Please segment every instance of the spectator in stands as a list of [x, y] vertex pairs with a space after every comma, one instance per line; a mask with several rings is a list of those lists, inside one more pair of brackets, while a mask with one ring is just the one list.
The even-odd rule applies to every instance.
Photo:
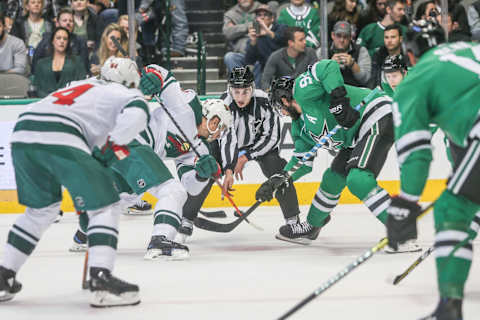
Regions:
[[436, 6], [434, 0], [429, 0], [418, 5], [415, 15], [415, 20], [419, 20], [423, 19], [426, 20], [431, 19], [435, 19], [435, 21], [438, 14], [439, 16], [439, 13], [436, 8]]
[[[65, 7], [60, 10], [57, 16], [56, 23], [56, 27], [62, 27], [68, 30], [70, 34], [69, 42], [71, 54], [79, 57], [83, 62], [85, 70], [89, 70], [90, 67], [86, 39], [78, 36], [73, 33], [74, 29], [73, 12], [71, 8]], [[37, 47], [34, 54], [32, 62], [32, 75], [35, 71], [35, 67], [39, 59], [46, 57], [52, 50], [52, 45], [51, 40], [52, 36], [51, 32], [46, 32]]]
[[285, 45], [284, 34], [286, 26], [274, 22], [275, 16], [273, 9], [268, 5], [262, 3], [255, 11], [255, 19], [258, 30], [253, 25], [249, 27], [248, 32], [249, 39], [247, 46], [245, 58], [245, 64], [254, 66], [258, 62], [260, 65], [260, 71], [255, 76], [255, 82], [257, 87], [261, 87], [261, 74], [270, 55], [276, 50]]
[[472, 3], [468, 8], [467, 12], [468, 16], [468, 21], [470, 29], [472, 36], [472, 40], [476, 41], [480, 41], [480, 0], [477, 0]]
[[42, 11], [44, 7], [44, 0], [26, 0], [24, 10], [26, 14], [16, 20], [11, 31], [11, 34], [23, 40], [28, 48], [28, 55], [32, 60], [35, 49], [42, 39], [43, 34], [46, 32], [51, 32], [53, 28], [52, 23], [42, 17]]
[[386, 13], [386, 6], [387, 0], [368, 0], [368, 9], [363, 12], [360, 16], [357, 26], [358, 27], [357, 34], [368, 24], [377, 22], [381, 21], [384, 17]]
[[5, 73], [10, 73], [25, 74], [27, 70], [27, 50], [23, 41], [16, 37], [8, 34], [5, 27], [5, 18], [4, 14], [0, 11], [0, 72]]
[[[447, 18], [448, 42], [465, 41], [471, 41], [470, 33], [465, 30], [461, 28], [461, 24], [459, 14], [461, 17], [462, 12], [454, 8], [450, 8], [448, 13]], [[441, 24], [441, 17], [440, 14], [437, 18], [437, 22]]]
[[345, 21], [349, 22], [352, 28], [352, 36], [354, 39], [357, 31], [357, 26], [359, 19], [360, 15], [359, 10], [357, 6], [357, 0], [335, 0], [334, 5], [331, 12], [328, 16], [328, 31], [331, 33], [336, 22], [341, 21]]
[[123, 57], [123, 56], [114, 43], [111, 38], [112, 37], [116, 38], [126, 52], [128, 52], [128, 41], [127, 36], [122, 28], [118, 24], [112, 23], [106, 27], [102, 35], [99, 48], [96, 53], [92, 56], [91, 60], [90, 73], [93, 75], [97, 75], [100, 73], [100, 69], [103, 64], [108, 58], [112, 56]]
[[371, 71], [371, 59], [365, 47], [353, 43], [351, 37], [352, 32], [350, 24], [346, 21], [340, 21], [335, 24], [331, 33], [332, 43], [329, 52], [329, 58], [338, 62], [345, 83], [354, 86], [366, 86], [370, 77]]
[[[462, 33], [466, 35], [471, 36], [470, 29], [468, 22], [467, 11], [466, 13], [465, 7], [461, 4], [459, 0], [448, 0], [448, 10], [452, 17], [454, 22], [457, 22], [458, 26], [455, 30], [458, 33]], [[441, 0], [434, 0], [436, 5], [437, 10], [440, 14], [441, 10]]]
[[308, 66], [313, 64], [318, 60], [314, 49], [306, 46], [306, 37], [303, 28], [299, 27], [287, 27], [285, 31], [285, 37], [287, 41], [287, 47], [281, 48], [271, 54], [266, 63], [261, 80], [261, 90], [267, 90], [270, 86], [271, 80], [283, 76], [290, 76], [294, 78], [306, 71]]
[[186, 42], [188, 35], [188, 21], [185, 9], [185, 0], [171, 0], [171, 7], [172, 5], [171, 15], [172, 29], [171, 38], [170, 57], [183, 57], [185, 54], [185, 48]]
[[[128, 15], [124, 15], [120, 16], [117, 23], [127, 36], [127, 40], [129, 37], [129, 32], [128, 21], [129, 23]], [[140, 44], [136, 41], [135, 44], [135, 60], [140, 70], [144, 65], [143, 60], [140, 54], [139, 53], [142, 49]], [[138, 32], [138, 28], [136, 22], [134, 22], [135, 28], [134, 32], [135, 40], [137, 40]]]
[[306, 34], [307, 46], [315, 48], [319, 47], [320, 43], [319, 35], [320, 25], [320, 19], [318, 14], [318, 10], [312, 7], [309, 3], [305, 3], [305, 0], [290, 0], [290, 5], [284, 8], [280, 12], [279, 17], [277, 21], [280, 24], [285, 24], [288, 26], [298, 26], [303, 28]]
[[[386, 13], [383, 19], [379, 22], [371, 23], [363, 28], [359, 35], [357, 40], [357, 44], [361, 45], [367, 48], [368, 51], [371, 57], [377, 48], [381, 47], [384, 43], [384, 31], [386, 27], [395, 23], [399, 23], [403, 18], [405, 14], [405, 5], [404, 0], [388, 0], [386, 7]], [[404, 35], [407, 29], [404, 25], [400, 25], [402, 31], [402, 35]]]
[[52, 46], [52, 51], [50, 56], [43, 58], [39, 60], [35, 70], [33, 83], [38, 97], [45, 97], [50, 93], [65, 86], [72, 81], [84, 79], [86, 76], [86, 71], [80, 57], [69, 55], [69, 49], [70, 33], [66, 28], [58, 27], [53, 31], [51, 40]]
[[115, 23], [118, 20], [119, 16], [119, 10], [115, 8], [111, 7], [111, 5], [110, 0], [95, 0], [93, 8], [99, 18], [100, 16], [105, 26], [111, 23]]
[[369, 87], [373, 88], [381, 84], [382, 78], [382, 66], [386, 58], [390, 56], [398, 55], [406, 65], [409, 65], [407, 55], [403, 52], [402, 47], [403, 37], [401, 33], [401, 27], [397, 24], [392, 24], [394, 25], [387, 26], [384, 31], [384, 45], [377, 49], [374, 54], [372, 58], [372, 71], [371, 78], [369, 83]]
[[[228, 75], [234, 67], [245, 65], [245, 58], [247, 43], [249, 39], [248, 34], [248, 29], [253, 23], [255, 16], [255, 11], [260, 4], [256, 1], [250, 0], [238, 0], [238, 3], [230, 9], [224, 14], [224, 19], [222, 31], [228, 43], [228, 50], [224, 57], [224, 62], [226, 66]], [[258, 66], [254, 73], [258, 73]]]
[[73, 32], [78, 36], [84, 37], [87, 41], [87, 45], [89, 49], [93, 50], [98, 45], [104, 26], [103, 20], [98, 16], [92, 8], [88, 7], [88, 0], [71, 0], [71, 6], [74, 13], [73, 18], [75, 26]]

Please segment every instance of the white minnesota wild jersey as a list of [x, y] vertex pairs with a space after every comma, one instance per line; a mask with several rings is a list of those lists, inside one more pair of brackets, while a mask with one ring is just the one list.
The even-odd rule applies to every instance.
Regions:
[[[136, 89], [129, 89], [120, 84], [91, 78], [86, 80], [72, 82], [69, 86], [54, 92], [38, 102], [29, 105], [27, 111], [21, 114], [18, 119], [11, 138], [11, 143], [33, 143], [55, 145], [62, 145], [74, 147], [90, 153], [95, 146], [99, 147], [104, 145], [109, 134], [114, 130], [133, 131], [126, 122], [118, 125], [126, 128], [117, 128], [117, 118], [125, 108], [141, 108], [141, 113], [146, 112], [146, 119], [149, 119], [149, 110], [141, 92]], [[132, 135], [134, 136], [143, 128], [140, 128]], [[142, 123], [144, 129], [146, 123]]]
[[157, 75], [160, 79], [162, 84], [160, 88], [156, 88], [162, 102], [170, 109], [174, 109], [178, 107], [181, 107], [184, 100], [181, 96], [183, 91], [180, 85], [171, 72], [164, 68], [156, 64], [152, 64], [145, 67], [146, 70], [151, 69], [155, 69]]

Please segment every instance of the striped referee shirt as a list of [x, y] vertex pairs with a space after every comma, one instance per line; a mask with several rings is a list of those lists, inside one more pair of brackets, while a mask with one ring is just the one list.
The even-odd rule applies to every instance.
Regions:
[[249, 104], [243, 108], [238, 107], [230, 94], [226, 92], [220, 97], [233, 113], [233, 127], [220, 140], [220, 144], [222, 160], [222, 166], [224, 170], [229, 169], [233, 170], [236, 164], [240, 150], [244, 153], [249, 160], [255, 159], [278, 147], [281, 137], [279, 116], [272, 108], [268, 100], [267, 94], [263, 90], [256, 89]]

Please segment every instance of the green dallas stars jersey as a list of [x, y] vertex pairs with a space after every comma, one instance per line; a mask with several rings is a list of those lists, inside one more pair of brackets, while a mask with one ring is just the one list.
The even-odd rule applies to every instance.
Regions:
[[407, 76], [397, 88], [394, 97], [393, 113], [394, 117], [396, 147], [401, 171], [400, 175], [402, 192], [414, 196], [420, 196], [427, 180], [432, 155], [430, 142], [432, 135], [429, 129], [430, 123], [437, 125], [453, 143], [465, 147], [467, 143], [467, 138], [478, 115], [480, 107], [480, 87], [479, 83], [480, 69], [480, 45], [466, 42], [456, 42], [449, 44], [444, 44], [428, 51], [410, 71]]
[[284, 24], [290, 26], [297, 26], [303, 28], [305, 32], [307, 42], [307, 46], [317, 48], [320, 44], [319, 32], [320, 30], [320, 19], [318, 14], [318, 10], [308, 5], [305, 6], [305, 11], [299, 15], [295, 15], [295, 13], [291, 10], [290, 5], [281, 10], [277, 22], [280, 24]]

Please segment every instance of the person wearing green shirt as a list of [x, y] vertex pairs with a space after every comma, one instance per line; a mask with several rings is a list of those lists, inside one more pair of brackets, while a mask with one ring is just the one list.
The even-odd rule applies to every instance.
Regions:
[[277, 20], [277, 24], [284, 24], [293, 27], [295, 26], [303, 28], [305, 32], [308, 47], [316, 48], [320, 46], [320, 40], [319, 36], [320, 26], [320, 19], [317, 10], [303, 0], [290, 0], [290, 5], [282, 9]]

